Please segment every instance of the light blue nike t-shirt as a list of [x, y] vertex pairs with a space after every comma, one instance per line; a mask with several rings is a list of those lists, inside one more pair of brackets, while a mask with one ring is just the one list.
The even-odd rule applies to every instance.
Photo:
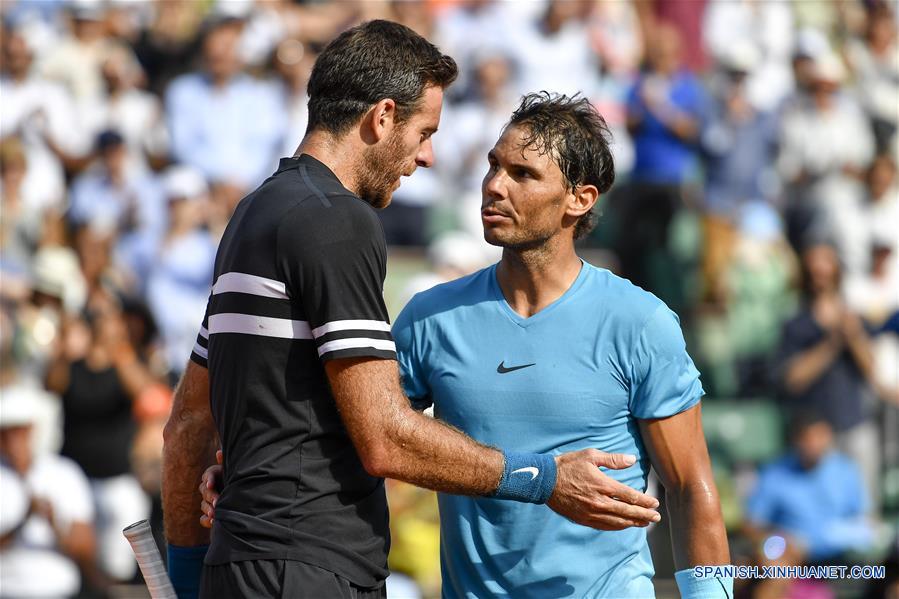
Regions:
[[[638, 462], [630, 468], [605, 473], [634, 488], [645, 492], [649, 464], [636, 419], [669, 417], [698, 403], [703, 393], [696, 369], [687, 353], [677, 317], [658, 298], [607, 271], [585, 263], [575, 281], [563, 296], [530, 318], [520, 317], [506, 302], [495, 278], [496, 265], [414, 296], [392, 327], [407, 394], [419, 408], [433, 402], [436, 416], [483, 443], [509, 451], [559, 454], [584, 448], [638, 455]], [[545, 506], [502, 500], [439, 494], [443, 596], [472, 598], [653, 597], [653, 568], [644, 528], [600, 531], [574, 524]]]

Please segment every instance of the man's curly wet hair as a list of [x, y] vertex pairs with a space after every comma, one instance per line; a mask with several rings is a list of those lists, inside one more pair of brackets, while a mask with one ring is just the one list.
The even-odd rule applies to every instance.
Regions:
[[[605, 120], [588, 100], [578, 94], [572, 97], [543, 91], [525, 95], [506, 126], [522, 127], [526, 130], [523, 148], [531, 148], [542, 154], [549, 153], [562, 171], [567, 187], [572, 190], [581, 185], [589, 184], [596, 186], [601, 195], [609, 190], [615, 178], [613, 158], [610, 149], [611, 134]], [[592, 210], [581, 217], [575, 225], [574, 238], [579, 239], [587, 235], [596, 225], [599, 215], [595, 205]]]

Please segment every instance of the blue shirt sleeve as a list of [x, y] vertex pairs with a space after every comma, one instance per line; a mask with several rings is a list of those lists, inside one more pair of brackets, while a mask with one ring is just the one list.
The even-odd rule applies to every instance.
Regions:
[[421, 346], [423, 339], [419, 330], [419, 326], [414, 317], [414, 311], [415, 297], [405, 307], [397, 318], [392, 328], [404, 391], [409, 398], [414, 408], [418, 410], [424, 410], [432, 404], [431, 395], [421, 358], [423, 354]]
[[635, 417], [643, 419], [668, 417], [681, 412], [697, 404], [703, 394], [698, 372], [687, 352], [677, 316], [664, 305], [660, 305], [645, 323], [637, 341], [632, 357], [631, 369], [630, 410]]

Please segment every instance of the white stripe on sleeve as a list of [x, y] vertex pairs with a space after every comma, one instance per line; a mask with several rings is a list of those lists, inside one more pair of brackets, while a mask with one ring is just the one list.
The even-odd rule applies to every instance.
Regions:
[[210, 316], [208, 320], [210, 334], [225, 333], [236, 333], [290, 339], [313, 339], [308, 322], [295, 320], [266, 317], [237, 313], [223, 313]]
[[231, 272], [220, 275], [213, 287], [212, 291], [213, 295], [230, 292], [235, 292], [280, 299], [289, 299], [286, 290], [286, 286], [283, 282], [245, 273]]
[[199, 345], [199, 343], [195, 343], [193, 348], [193, 352], [199, 356], [204, 359], [208, 359], [208, 350]]
[[344, 320], [332, 321], [313, 329], [312, 333], [317, 338], [325, 334], [336, 331], [351, 330], [361, 330], [390, 331], [391, 327], [387, 322], [375, 320], [369, 320], [357, 319], [355, 320]]
[[381, 339], [359, 338], [347, 338], [327, 342], [321, 345], [318, 349], [318, 353], [320, 357], [327, 353], [346, 349], [365, 348], [372, 348], [380, 350], [391, 351], [395, 352], [396, 350], [394, 341]]

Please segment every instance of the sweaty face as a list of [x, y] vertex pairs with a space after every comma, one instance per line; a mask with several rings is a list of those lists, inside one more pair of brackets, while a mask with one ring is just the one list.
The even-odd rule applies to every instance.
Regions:
[[438, 129], [442, 105], [443, 91], [437, 87], [427, 87], [424, 93], [419, 109], [406, 120], [396, 126], [378, 143], [367, 148], [363, 167], [357, 174], [357, 190], [360, 196], [376, 208], [380, 209], [389, 205], [393, 193], [399, 188], [401, 177], [411, 175], [418, 166], [428, 168], [435, 162], [430, 138]]
[[566, 199], [569, 193], [563, 174], [550, 153], [541, 153], [533, 147], [524, 147], [527, 130], [521, 127], [509, 126], [488, 154], [489, 169], [482, 183], [482, 219], [485, 240], [490, 244], [515, 249], [526, 249], [540, 246], [561, 231], [566, 211]]

